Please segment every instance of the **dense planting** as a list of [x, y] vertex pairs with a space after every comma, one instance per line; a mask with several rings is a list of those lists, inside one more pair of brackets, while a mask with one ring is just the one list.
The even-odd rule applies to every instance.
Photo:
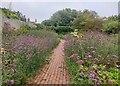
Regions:
[[[6, 19], [17, 19], [23, 22], [26, 24], [22, 25], [18, 30], [9, 24], [9, 22], [4, 22], [4, 25], [2, 35], [2, 46], [1, 50], [2, 60], [0, 57], [0, 60], [3, 65], [4, 66], [0, 67], [0, 73], [2, 70], [2, 74], [3, 76], [2, 81], [3, 85], [25, 84], [27, 81], [34, 77], [34, 76], [40, 67], [41, 68], [44, 63], [48, 63], [51, 52], [57, 45], [59, 42], [59, 38], [65, 39], [64, 50], [66, 59], [67, 67], [70, 73], [72, 81], [72, 84], [109, 84], [120, 84], [120, 79], [119, 75], [120, 63], [118, 60], [118, 36], [120, 23], [118, 20], [119, 15], [112, 16], [107, 18], [102, 18], [94, 11], [88, 10], [86, 9], [82, 11], [78, 11], [74, 9], [67, 8], [56, 12], [52, 15], [50, 19], [46, 20], [44, 20], [41, 24], [33, 22], [32, 22], [35, 26], [31, 26], [25, 22], [29, 22], [30, 24], [30, 19], [26, 20], [25, 15], [22, 15], [18, 10], [17, 12], [8, 10], [4, 8], [0, 8], [0, 15], [2, 14], [8, 18]], [[57, 66], [59, 65], [54, 65]]]
[[[44, 63], [49, 61], [49, 56], [51, 52], [52, 49], [58, 44], [59, 40], [57, 38], [57, 34], [53, 33], [55, 32], [51, 32], [44, 30], [40, 30], [29, 31], [29, 30], [25, 33], [20, 33], [23, 31], [21, 30], [16, 31], [12, 30], [12, 32], [8, 31], [9, 28], [3, 30], [4, 34], [3, 35], [3, 40], [2, 57], [2, 61], [3, 65], [2, 70], [3, 76], [2, 80], [3, 85], [6, 84], [23, 84], [28, 80], [35, 75], [37, 71], [43, 64]], [[20, 34], [17, 34], [18, 33]]]
[[106, 35], [100, 33], [94, 32], [96, 33], [91, 32], [91, 33], [86, 32], [84, 36], [82, 38], [78, 39], [76, 39], [70, 36], [67, 36], [65, 45], [64, 45], [66, 56], [67, 57], [66, 60], [68, 68], [72, 77], [72, 83], [77, 84], [119, 84], [118, 73], [119, 73], [117, 68], [118, 66], [118, 52], [117, 37], [110, 37]]

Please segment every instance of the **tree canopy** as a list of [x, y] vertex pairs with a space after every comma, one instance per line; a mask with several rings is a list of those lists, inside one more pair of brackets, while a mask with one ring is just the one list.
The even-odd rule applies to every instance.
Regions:
[[52, 15], [50, 19], [46, 20], [43, 21], [42, 24], [48, 26], [71, 26], [72, 25], [72, 21], [77, 17], [78, 13], [79, 12], [73, 9], [72, 11], [70, 8], [67, 8], [56, 12]]

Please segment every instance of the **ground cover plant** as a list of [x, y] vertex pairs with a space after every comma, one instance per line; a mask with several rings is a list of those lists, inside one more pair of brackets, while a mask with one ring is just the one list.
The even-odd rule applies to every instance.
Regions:
[[[32, 31], [30, 30], [24, 31], [22, 28], [20, 31], [20, 29], [16, 31], [12, 30], [9, 31], [9, 27], [8, 29], [6, 25], [3, 30], [3, 44], [1, 49], [2, 53], [2, 59], [3, 67], [1, 68], [3, 77], [2, 80], [3, 85], [23, 84], [36, 74], [37, 71], [44, 63], [49, 61], [49, 57], [52, 50], [59, 42], [59, 40], [56, 33], [44, 30], [36, 30]], [[23, 33], [24, 32], [26, 33]]]
[[66, 37], [66, 41], [64, 47], [65, 52], [66, 56], [66, 60], [68, 69], [69, 70], [72, 77], [72, 83], [75, 84], [119, 84], [119, 78], [118, 73], [119, 75], [118, 62], [118, 42], [117, 38], [118, 36], [115, 37], [106, 35], [99, 32], [85, 32], [83, 37], [76, 38], [71, 35], [69, 35]]

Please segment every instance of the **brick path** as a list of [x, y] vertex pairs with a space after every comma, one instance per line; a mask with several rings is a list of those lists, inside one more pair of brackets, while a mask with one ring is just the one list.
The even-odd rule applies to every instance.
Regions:
[[64, 54], [63, 49], [64, 40], [61, 40], [60, 44], [53, 50], [53, 53], [51, 57], [50, 57], [51, 59], [48, 65], [47, 63], [42, 69], [43, 70], [39, 70], [38, 74], [36, 75], [34, 79], [29, 83], [34, 84], [70, 84], [70, 78], [67, 70], [66, 69], [66, 65], [64, 61], [64, 56], [65, 58]]

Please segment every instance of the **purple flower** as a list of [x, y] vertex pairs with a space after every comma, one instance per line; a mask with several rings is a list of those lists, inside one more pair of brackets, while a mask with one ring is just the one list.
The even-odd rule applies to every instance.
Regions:
[[91, 73], [89, 76], [92, 80], [95, 76], [95, 75]]
[[77, 61], [78, 64], [81, 64], [85, 62], [82, 60]]
[[9, 64], [10, 67], [14, 66], [12, 65], [14, 64]]
[[107, 81], [111, 84], [113, 84], [115, 82], [112, 80]]
[[98, 59], [96, 58], [92, 59], [95, 61], [98, 61]]
[[78, 54], [73, 54], [74, 56], [78, 56]]
[[77, 60], [81, 59], [80, 58], [80, 56], [77, 56]]
[[92, 58], [92, 56], [90, 55], [88, 55], [88, 58]]
[[16, 82], [14, 80], [10, 80], [10, 84], [14, 85], [13, 84]]
[[68, 59], [74, 58], [74, 55], [70, 55], [72, 56], [68, 57]]

